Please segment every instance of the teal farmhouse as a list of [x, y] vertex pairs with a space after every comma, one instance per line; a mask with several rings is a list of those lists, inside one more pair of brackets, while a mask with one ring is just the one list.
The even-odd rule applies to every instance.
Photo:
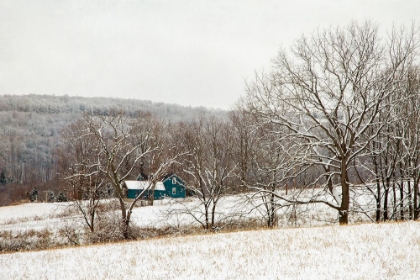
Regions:
[[186, 197], [186, 193], [185, 182], [178, 177], [177, 175], [173, 174], [164, 177], [163, 182], [163, 184], [166, 190], [166, 195], [167, 197], [176, 198], [184, 198]]

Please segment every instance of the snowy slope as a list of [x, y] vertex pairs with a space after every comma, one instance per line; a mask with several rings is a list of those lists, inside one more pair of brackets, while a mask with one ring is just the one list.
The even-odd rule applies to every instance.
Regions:
[[420, 257], [420, 223], [416, 222], [387, 224], [371, 224], [341, 227], [337, 226], [313, 228], [287, 229], [204, 235], [173, 238], [167, 238], [135, 242], [54, 250], [0, 255], [0, 279], [375, 279], [418, 279], [420, 268], [418, 261]]

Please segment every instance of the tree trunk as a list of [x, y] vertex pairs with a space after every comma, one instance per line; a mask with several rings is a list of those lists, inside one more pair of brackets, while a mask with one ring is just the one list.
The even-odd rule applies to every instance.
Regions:
[[376, 179], [377, 189], [376, 206], [376, 222], [378, 222], [378, 224], [381, 220], [381, 185], [379, 179], [379, 178]]
[[210, 227], [209, 216], [209, 205], [207, 205], [207, 202], [204, 202], [205, 214], [205, 227], [204, 227], [207, 231]]
[[389, 220], [388, 213], [388, 200], [389, 188], [390, 187], [386, 186], [384, 192], [384, 208], [383, 213], [384, 221], [388, 221]]
[[274, 198], [274, 193], [271, 193], [270, 197], [269, 210], [268, 217], [268, 221], [267, 225], [269, 228], [273, 228], [274, 226], [275, 215]]
[[[377, 190], [376, 199], [376, 221], [378, 224], [381, 220], [381, 186], [379, 176], [377, 157], [374, 155], [373, 154], [372, 159], [374, 167], [376, 186]], [[376, 149], [375, 144], [375, 142], [373, 142], [373, 148]]]
[[418, 187], [419, 187], [418, 184], [419, 183], [417, 179], [416, 181], [415, 179], [413, 188], [414, 190], [414, 195], [413, 193], [414, 199], [414, 220], [418, 220], [418, 219], [420, 215], [420, 206], [418, 200], [418, 194], [419, 196]]
[[130, 238], [129, 231], [129, 221], [130, 220], [126, 219], [122, 221], [122, 225], [123, 229], [122, 228], [123, 234], [124, 239], [128, 239]]
[[89, 212], [90, 210], [90, 221], [89, 228], [91, 233], [95, 232], [94, 231], [95, 214], [95, 213], [94, 209], [90, 209]]
[[350, 195], [347, 170], [345, 163], [342, 163], [341, 183], [342, 189], [342, 198], [341, 205], [339, 211], [339, 224], [342, 225], [347, 225], [348, 223], [349, 210], [350, 200]]
[[397, 202], [396, 191], [395, 181], [392, 185], [393, 201], [393, 209], [392, 216], [394, 220], [397, 220], [398, 218], [397, 204], [398, 206]]
[[148, 205], [153, 206], [154, 202], [154, 196], [156, 183], [153, 183], [153, 184], [150, 190], [148, 190]]
[[404, 182], [402, 179], [401, 182], [402, 180], [401, 185], [399, 189], [400, 191], [400, 220], [404, 220], [405, 219], [404, 210]]
[[216, 205], [214, 201], [213, 202], [211, 215], [211, 228], [214, 228], [215, 226], [215, 217]]
[[412, 193], [411, 182], [409, 178], [407, 181], [408, 192], [407, 197], [408, 195], [408, 203], [409, 211], [409, 215], [408, 219], [411, 220], [413, 219], [414, 215], [413, 203], [412, 198]]
[[342, 225], [348, 225], [348, 210], [341, 210], [340, 208], [339, 213], [339, 224]]
[[121, 214], [122, 219], [121, 221], [122, 225], [119, 226], [122, 226], [123, 235], [124, 239], [128, 239], [129, 237], [129, 232], [128, 234], [129, 228], [129, 217], [127, 217], [127, 214], [125, 204], [123, 199], [119, 196], [118, 199], [119, 199]]

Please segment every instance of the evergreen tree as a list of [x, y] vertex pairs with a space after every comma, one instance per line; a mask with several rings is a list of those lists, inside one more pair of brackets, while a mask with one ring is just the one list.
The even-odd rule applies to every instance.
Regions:
[[0, 184], [5, 185], [7, 181], [6, 178], [5, 174], [3, 173], [5, 172], [1, 172], [0, 175]]
[[38, 195], [38, 191], [35, 189], [32, 190], [28, 193], [30, 201], [33, 202], [37, 200]]
[[54, 202], [55, 200], [55, 196], [53, 191], [49, 191], [48, 194], [47, 202]]
[[59, 202], [64, 202], [68, 201], [68, 199], [66, 195], [62, 192], [60, 192], [57, 196], [56, 201]]

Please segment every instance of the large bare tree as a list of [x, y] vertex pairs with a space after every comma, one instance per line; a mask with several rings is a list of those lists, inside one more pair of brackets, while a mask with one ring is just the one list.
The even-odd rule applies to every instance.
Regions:
[[351, 24], [344, 28], [338, 28], [315, 32], [309, 37], [303, 37], [295, 42], [290, 52], [280, 51], [274, 61], [273, 73], [269, 75], [257, 75], [256, 81], [249, 85], [247, 96], [247, 106], [261, 121], [276, 124], [288, 133], [288, 142], [297, 144], [296, 149], [302, 151], [295, 159], [302, 167], [308, 165], [324, 170], [323, 174], [307, 184], [312, 187], [321, 186], [329, 193], [333, 200], [318, 197], [296, 202], [303, 203], [323, 203], [337, 210], [340, 224], [347, 224], [350, 210], [350, 191], [353, 184], [349, 174], [355, 160], [363, 156], [369, 144], [381, 130], [383, 126], [378, 116], [379, 112], [389, 111], [392, 104], [385, 102], [392, 95], [396, 93], [413, 59], [417, 45], [415, 29], [391, 31], [386, 40], [380, 38], [378, 28], [369, 22]]
[[[162, 177], [176, 160], [181, 155], [166, 145], [171, 137], [163, 136], [163, 124], [149, 114], [139, 114], [137, 118], [133, 118], [117, 110], [111, 110], [105, 115], [90, 114], [83, 117], [82, 128], [78, 130], [78, 139], [88, 136], [94, 144], [93, 149], [90, 145], [83, 150], [90, 155], [78, 159], [89, 158], [89, 166], [78, 161], [75, 166], [83, 166], [83, 169], [79, 169], [67, 179], [79, 178], [85, 180], [93, 177], [102, 179], [95, 182], [101, 186], [105, 184], [112, 186], [119, 203], [121, 214], [121, 231], [124, 238], [130, 238], [130, 222], [133, 208], [138, 200], [142, 197], [145, 192], [153, 191], [153, 187], [158, 179]], [[142, 164], [147, 165], [148, 171], [154, 175], [150, 177], [148, 186], [132, 201], [127, 202], [124, 184], [125, 180], [136, 178], [140, 171]], [[76, 154], [80, 151], [76, 147], [71, 151]]]

